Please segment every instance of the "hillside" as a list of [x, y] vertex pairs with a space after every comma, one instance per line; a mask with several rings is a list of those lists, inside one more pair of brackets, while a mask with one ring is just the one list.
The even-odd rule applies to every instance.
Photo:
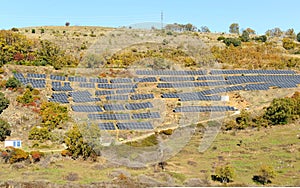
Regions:
[[[20, 28], [16, 31], [0, 31], [1, 74], [1, 91], [9, 101], [8, 107], [3, 110], [0, 117], [10, 125], [11, 131], [6, 140], [22, 139], [22, 149], [27, 153], [1, 147], [1, 156], [0, 187], [10, 185], [20, 185], [32, 187], [98, 186], [119, 187], [180, 186], [257, 186], [264, 184], [272, 186], [299, 186], [299, 129], [299, 101], [300, 69], [299, 42], [289, 41], [293, 48], [286, 48], [284, 38], [268, 37], [267, 41], [260, 41], [259, 36], [251, 35], [249, 41], [235, 46], [235, 40], [241, 40], [238, 35], [217, 33], [184, 32], [79, 26], [46, 26]], [[235, 175], [227, 179], [216, 175], [222, 166], [233, 170]], [[264, 167], [271, 169], [266, 180], [253, 181], [254, 176], [261, 178], [259, 169]], [[228, 41], [233, 43], [227, 47]]]

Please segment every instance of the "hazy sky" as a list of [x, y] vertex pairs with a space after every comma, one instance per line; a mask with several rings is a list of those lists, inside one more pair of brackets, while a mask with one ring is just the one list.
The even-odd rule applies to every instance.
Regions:
[[296, 33], [300, 32], [300, 13], [299, 9], [300, 5], [300, 0], [287, 0], [283, 1], [277, 0], [250, 0], [246, 1], [240, 0], [229, 0], [225, 1], [219, 0], [155, 0], [105, 0], [49, 0], [45, 1], [39, 0], [2, 0], [0, 8], [0, 29], [9, 29], [13, 27], [39, 26], [52, 25], [64, 25], [67, 20], [73, 25], [114, 26], [112, 27], [126, 26], [137, 23], [148, 22], [160, 22], [161, 18], [161, 10], [163, 13], [164, 23], [173, 23], [175, 22], [184, 24], [191, 23], [199, 28], [202, 26], [208, 26], [212, 32], [228, 32], [229, 25], [234, 22], [239, 23], [241, 29], [249, 27], [257, 31], [257, 33], [262, 34], [267, 30], [276, 27], [286, 30], [290, 28], [294, 28]]

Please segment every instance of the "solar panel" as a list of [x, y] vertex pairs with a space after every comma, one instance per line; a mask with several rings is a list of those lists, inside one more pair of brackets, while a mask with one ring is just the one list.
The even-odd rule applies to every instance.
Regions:
[[134, 78], [134, 82], [157, 82], [157, 79], [154, 77], [147, 77], [143, 78]]
[[42, 74], [32, 73], [27, 73], [27, 77], [29, 78], [33, 78], [44, 79], [46, 78], [46, 74]]
[[121, 104], [104, 104], [103, 107], [106, 111], [120, 111], [125, 110], [124, 106]]
[[108, 80], [105, 78], [90, 78], [89, 81], [95, 83], [108, 83]]
[[101, 95], [111, 95], [115, 94], [115, 91], [113, 90], [96, 90], [95, 93], [95, 95], [98, 95], [96, 96]]
[[127, 122], [123, 123], [119, 122], [117, 124], [118, 129], [123, 130], [144, 130], [153, 129], [153, 127], [151, 123], [149, 122]]
[[113, 123], [111, 122], [108, 122], [104, 123], [99, 123], [98, 125], [101, 130], [115, 130], [115, 127]]
[[65, 81], [66, 78], [64, 76], [54, 75], [50, 75], [50, 79], [52, 80]]
[[160, 77], [160, 78], [159, 80], [163, 82], [171, 82], [186, 81], [195, 81], [195, 78], [193, 77]]
[[79, 85], [79, 87], [84, 88], [95, 88], [95, 84], [93, 83], [84, 83], [80, 82]]
[[51, 102], [65, 103], [69, 103], [68, 99], [68, 95], [67, 97], [66, 93], [53, 93], [51, 97], [53, 97], [48, 100]]
[[129, 99], [128, 95], [108, 95], [110, 96], [106, 96], [106, 100], [129, 100]]
[[189, 71], [181, 71], [177, 70], [179, 71], [173, 70], [137, 70], [136, 73], [138, 75], [203, 75], [207, 74], [207, 71], [205, 70]]
[[153, 104], [149, 102], [145, 102], [141, 103], [131, 103], [125, 104], [125, 108], [128, 110], [138, 110], [142, 109], [153, 108]]
[[229, 106], [185, 106], [181, 107], [177, 107], [172, 111], [175, 112], [216, 112], [231, 111], [235, 111], [237, 110], [233, 107]]
[[140, 113], [132, 114], [132, 119], [149, 119], [160, 118], [160, 114], [157, 112], [149, 112], [145, 113]]
[[115, 79], [111, 79], [110, 82], [113, 83], [130, 83], [133, 81], [129, 78], [113, 78]]
[[73, 82], [87, 82], [87, 79], [84, 77], [80, 77], [77, 76], [73, 77], [68, 77], [68, 81]]
[[72, 105], [71, 108], [74, 112], [101, 112], [103, 111], [100, 106], [94, 105]]
[[118, 113], [115, 113], [111, 114], [88, 114], [88, 118], [94, 120], [130, 120], [130, 115], [128, 114], [119, 113], [117, 114]]
[[120, 84], [112, 83], [114, 84], [103, 83], [99, 83], [98, 86], [98, 88], [109, 89], [130, 89], [137, 88], [137, 85], [135, 84]]
[[135, 89], [122, 89], [120, 90], [116, 90], [116, 94], [125, 94], [134, 93], [135, 91]]
[[151, 93], [152, 94], [139, 94], [131, 95], [130, 98], [132, 100], [140, 100], [149, 99], [153, 99], [154, 97], [155, 96]]
[[100, 98], [91, 98], [91, 93], [88, 91], [76, 91], [74, 92], [70, 92], [69, 94], [73, 99], [74, 102], [79, 103], [91, 102], [95, 102], [100, 101]]

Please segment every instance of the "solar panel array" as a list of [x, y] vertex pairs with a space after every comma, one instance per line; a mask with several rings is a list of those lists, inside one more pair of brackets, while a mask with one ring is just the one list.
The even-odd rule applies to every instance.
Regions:
[[233, 107], [229, 106], [185, 106], [181, 107], [177, 107], [172, 111], [177, 112], [216, 112], [231, 111], [235, 111], [237, 110]]
[[101, 112], [103, 111], [100, 106], [94, 105], [72, 105], [71, 108], [74, 112]]
[[[194, 112], [198, 113], [205, 112], [235, 111], [236, 109], [230, 106], [185, 106], [187, 101], [220, 101], [222, 93], [237, 91], [246, 91], [267, 90], [273, 87], [286, 88], [296, 88], [300, 83], [300, 75], [294, 71], [288, 70], [194, 70], [187, 71], [167, 70], [137, 70], [135, 78], [89, 78], [78, 76], [71, 76], [49, 75], [49, 81], [46, 74], [28, 73], [25, 75], [21, 73], [14, 73], [14, 77], [18, 79], [23, 85], [30, 84], [35, 88], [45, 88], [47, 81], [52, 87], [52, 95], [49, 101], [67, 104], [71, 102], [70, 106], [73, 112], [77, 112], [84, 113], [91, 120], [97, 122], [100, 129], [105, 130], [149, 130], [153, 129], [153, 125], [147, 121], [160, 118], [160, 112], [148, 112], [157, 108], [149, 101], [157, 97], [152, 93], [140, 93], [139, 87], [144, 87], [153, 86], [162, 90], [163, 92], [160, 97], [165, 99], [172, 98], [182, 101], [181, 106], [173, 109], [173, 113], [188, 112]], [[201, 91], [191, 92], [182, 92], [183, 88], [195, 88]], [[86, 88], [86, 91], [79, 91], [78, 88]], [[176, 94], [172, 88], [178, 88]], [[166, 93], [171, 90], [175, 93]]]

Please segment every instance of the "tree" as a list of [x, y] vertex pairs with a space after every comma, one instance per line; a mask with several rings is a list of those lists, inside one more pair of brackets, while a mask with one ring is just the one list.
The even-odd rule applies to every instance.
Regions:
[[300, 42], [300, 31], [297, 35], [297, 41]]
[[9, 100], [6, 98], [5, 97], [3, 93], [1, 91], [0, 94], [0, 115], [3, 111], [4, 110], [9, 106]]
[[72, 154], [72, 158], [76, 159], [77, 158], [80, 156], [81, 156], [85, 159], [86, 159], [93, 153], [93, 149], [85, 142], [83, 136], [80, 131], [78, 126], [76, 125], [74, 125], [72, 129], [70, 129], [66, 134], [65, 141], [67, 148], [68, 146], [67, 150]]
[[249, 42], [250, 40], [249, 32], [246, 30], [245, 29], [242, 33], [241, 37], [241, 41], [244, 42]]
[[17, 88], [21, 86], [21, 82], [14, 77], [10, 77], [7, 81], [6, 83], [6, 87], [9, 88]]
[[52, 130], [55, 128], [59, 128], [60, 125], [68, 120], [69, 116], [68, 115], [68, 111], [67, 107], [61, 105], [57, 103], [51, 102], [43, 102], [41, 106], [41, 111], [42, 125], [50, 130]]
[[264, 165], [260, 167], [260, 171], [259, 169], [258, 175], [254, 175], [252, 179], [253, 181], [263, 184], [263, 185], [268, 183], [272, 183], [271, 179], [277, 176], [276, 175], [276, 174], [272, 166], [271, 166]]
[[69, 27], [67, 26], [70, 26], [70, 22], [66, 22], [65, 25], [65, 26]]
[[201, 26], [201, 30], [200, 31], [204, 33], [210, 33], [211, 32], [209, 28], [206, 26]]
[[282, 42], [283, 46], [283, 48], [287, 49], [285, 50], [290, 50], [295, 48], [296, 46], [296, 45], [292, 39], [288, 38], [283, 38]]
[[233, 34], [239, 34], [239, 24], [237, 23], [232, 23], [229, 28], [229, 32]]
[[255, 34], [256, 33], [255, 30], [251, 29], [252, 28], [247, 28], [246, 31], [250, 34]]
[[286, 37], [291, 39], [294, 40], [296, 39], [296, 35], [294, 30], [295, 29], [292, 28], [288, 29], [285, 33]]
[[277, 27], [276, 28], [269, 30], [268, 30], [264, 33], [268, 36], [273, 37], [278, 37], [282, 36], [283, 32], [282, 30], [281, 32], [281, 29]]
[[233, 168], [231, 166], [227, 165], [225, 166], [220, 166], [216, 167], [215, 171], [215, 175], [212, 175], [212, 179], [216, 181], [220, 181], [222, 183], [227, 183], [233, 181], [233, 179], [235, 176], [235, 172]]
[[0, 141], [4, 141], [8, 135], [9, 137], [11, 133], [10, 127], [11, 128], [9, 124], [4, 120], [0, 118]]

